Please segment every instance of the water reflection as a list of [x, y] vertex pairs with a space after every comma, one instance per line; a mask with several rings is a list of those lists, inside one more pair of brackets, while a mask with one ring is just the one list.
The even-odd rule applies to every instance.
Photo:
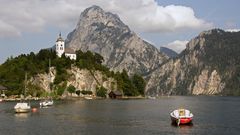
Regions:
[[191, 123], [183, 125], [179, 125], [179, 126], [175, 123], [170, 124], [172, 125], [172, 127], [176, 128], [176, 133], [179, 134], [193, 134], [193, 129], [195, 129], [191, 127], [193, 127], [193, 124]]
[[28, 113], [15, 113], [15, 117], [18, 118], [22, 118], [20, 119], [24, 118], [27, 118], [31, 115]]
[[41, 106], [39, 107], [44, 109], [45, 107], [45, 109], [48, 108], [52, 108], [54, 106]]
[[192, 128], [193, 127], [193, 123], [186, 124], [182, 125], [177, 125], [176, 122], [172, 122], [171, 125], [172, 127], [183, 128]]

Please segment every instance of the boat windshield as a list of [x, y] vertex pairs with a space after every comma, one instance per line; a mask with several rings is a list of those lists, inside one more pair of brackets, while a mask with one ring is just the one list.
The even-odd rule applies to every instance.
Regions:
[[185, 116], [185, 110], [184, 109], [180, 109], [178, 110], [179, 116]]

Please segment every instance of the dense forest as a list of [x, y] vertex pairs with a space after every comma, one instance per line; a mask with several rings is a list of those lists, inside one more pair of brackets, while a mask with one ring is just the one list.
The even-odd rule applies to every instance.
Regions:
[[[55, 51], [45, 49], [41, 50], [36, 54], [32, 52], [29, 54], [23, 54], [18, 56], [14, 58], [8, 58], [0, 67], [0, 84], [8, 88], [7, 95], [17, 95], [22, 94], [24, 89], [25, 83], [25, 74], [27, 74], [29, 80], [33, 76], [43, 73], [48, 73], [49, 67], [49, 62], [51, 59], [51, 67], [55, 67], [56, 71], [56, 76], [54, 81], [51, 85], [51, 89], [53, 89], [57, 95], [62, 95], [65, 90], [67, 90], [71, 93], [74, 92], [72, 86], [68, 86], [72, 88], [67, 88], [66, 83], [69, 76], [67, 70], [74, 66], [78, 67], [80, 69], [86, 69], [92, 72], [96, 71], [100, 71], [108, 77], [111, 77], [115, 79], [117, 83], [118, 90], [123, 92], [124, 95], [129, 96], [133, 96], [144, 95], [144, 91], [146, 83], [143, 78], [139, 74], [135, 74], [130, 78], [125, 70], [121, 72], [114, 72], [102, 64], [104, 60], [102, 56], [97, 53], [93, 53], [89, 51], [83, 52], [80, 50], [76, 52], [77, 56], [76, 61], [70, 59], [63, 54], [61, 58], [57, 57]], [[46, 92], [38, 86], [33, 85], [28, 83], [27, 86], [29, 89], [26, 93], [33, 96], [43, 96]], [[103, 96], [107, 94], [106, 92], [107, 90], [100, 85], [97, 93], [105, 93], [98, 96]]]

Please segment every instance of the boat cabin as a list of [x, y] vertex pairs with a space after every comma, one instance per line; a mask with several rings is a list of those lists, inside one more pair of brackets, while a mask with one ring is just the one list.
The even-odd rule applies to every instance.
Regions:
[[185, 109], [178, 109], [178, 112], [179, 116], [185, 116]]

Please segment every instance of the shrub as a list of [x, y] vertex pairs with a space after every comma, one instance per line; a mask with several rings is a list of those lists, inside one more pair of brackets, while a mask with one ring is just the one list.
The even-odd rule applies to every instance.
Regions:
[[73, 93], [77, 90], [76, 89], [73, 85], [69, 85], [67, 89], [68, 92], [72, 94]]
[[92, 91], [83, 90], [80, 92], [84, 95], [92, 95], [93, 94]]
[[104, 97], [105, 98], [107, 93], [107, 89], [102, 86], [99, 88], [98, 86], [96, 89], [96, 95], [100, 97]]

